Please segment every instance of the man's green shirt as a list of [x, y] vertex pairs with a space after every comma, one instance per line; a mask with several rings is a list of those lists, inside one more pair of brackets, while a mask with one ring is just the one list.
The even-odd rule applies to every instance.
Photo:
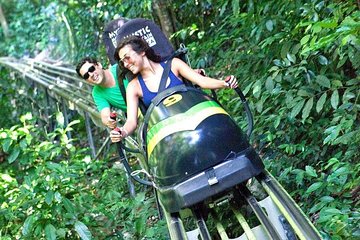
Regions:
[[[126, 111], [126, 104], [122, 95], [119, 88], [117, 75], [116, 72], [117, 64], [113, 65], [109, 69], [115, 80], [115, 86], [114, 86], [110, 88], [106, 88], [99, 86], [94, 86], [93, 88], [92, 95], [98, 110], [99, 111], [107, 107], [112, 107], [110, 106], [123, 110], [121, 111]], [[126, 88], [128, 84], [128, 80], [124, 79], [124, 84], [125, 88]]]

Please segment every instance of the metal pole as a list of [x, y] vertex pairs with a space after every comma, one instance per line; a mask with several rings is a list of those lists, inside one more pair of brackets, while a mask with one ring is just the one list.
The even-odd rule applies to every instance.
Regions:
[[48, 132], [52, 132], [54, 130], [54, 126], [53, 126], [51, 118], [49, 116], [49, 110], [51, 106], [51, 97], [49, 96], [48, 89], [45, 89], [45, 94], [46, 96], [45, 101], [46, 99], [45, 115], [46, 119], [48, 123]]
[[88, 113], [86, 111], [85, 113], [85, 122], [87, 135], [88, 137], [88, 141], [91, 151], [92, 158], [95, 158], [96, 154], [95, 146], [94, 143], [91, 129], [90, 122], [90, 118]]
[[[62, 103], [62, 111], [64, 118], [64, 125], [65, 129], [67, 127], [69, 123], [68, 114], [67, 107], [65, 103], [65, 101], [62, 97], [61, 105]], [[71, 132], [69, 131], [66, 132], [68, 139], [71, 139]]]

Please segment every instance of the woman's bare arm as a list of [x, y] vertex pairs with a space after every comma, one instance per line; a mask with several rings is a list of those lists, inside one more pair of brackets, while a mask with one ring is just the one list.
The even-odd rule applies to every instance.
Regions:
[[180, 59], [174, 58], [172, 62], [172, 71], [176, 74], [181, 76], [186, 79], [187, 79], [195, 84], [200, 86], [201, 88], [208, 89], [218, 89], [230, 87], [233, 88], [237, 87], [237, 83], [236, 78], [233, 77], [229, 79], [230, 83], [227, 82], [229, 81], [220, 80], [205, 76], [203, 76], [195, 71], [191, 68], [184, 62]]
[[120, 128], [122, 132], [112, 131], [111, 130], [110, 135], [112, 142], [117, 142], [121, 141], [121, 140], [134, 132], [137, 126], [138, 114], [137, 116], [138, 111], [139, 97], [139, 89], [138, 81], [134, 80], [132, 81], [131, 81], [127, 87], [126, 91], [127, 111], [127, 119], [123, 127]]

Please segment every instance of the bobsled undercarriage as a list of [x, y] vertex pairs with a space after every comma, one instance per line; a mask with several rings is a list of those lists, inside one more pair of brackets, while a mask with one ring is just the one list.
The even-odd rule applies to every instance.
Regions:
[[[237, 239], [241, 240], [248, 239], [256, 239], [260, 240], [267, 239], [321, 239], [318, 232], [292, 199], [273, 177], [266, 171], [255, 178], [251, 179], [252, 183], [247, 184], [243, 183], [237, 185], [221, 194], [211, 197], [204, 201], [177, 212], [172, 213], [167, 211], [160, 201], [160, 204], [163, 210], [163, 214], [166, 219], [171, 239]], [[189, 227], [189, 220], [194, 223]], [[261, 183], [261, 190], [257, 187]]]

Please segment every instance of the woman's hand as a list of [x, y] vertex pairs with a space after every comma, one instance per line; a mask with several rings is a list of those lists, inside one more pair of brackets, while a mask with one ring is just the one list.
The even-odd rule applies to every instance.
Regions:
[[238, 87], [238, 83], [236, 77], [233, 75], [229, 75], [231, 76], [227, 76], [224, 81], [225, 81], [225, 86], [233, 89]]
[[119, 142], [128, 136], [128, 134], [126, 130], [122, 127], [123, 128], [115, 128], [114, 130], [110, 131], [110, 136], [111, 140], [113, 143], [118, 142]]
[[194, 71], [203, 76], [207, 76], [205, 70], [203, 69], [194, 69]]

